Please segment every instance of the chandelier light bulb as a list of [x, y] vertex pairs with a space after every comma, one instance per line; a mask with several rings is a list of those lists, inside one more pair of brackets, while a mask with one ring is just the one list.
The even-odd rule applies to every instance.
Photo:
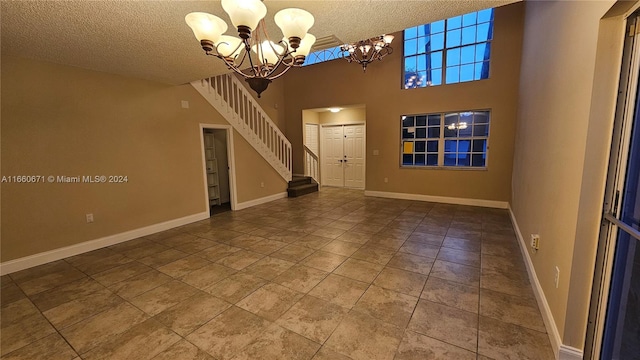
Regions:
[[192, 30], [195, 36], [198, 41], [207, 40], [213, 43], [217, 42], [222, 34], [228, 29], [227, 24], [223, 20], [216, 16], [202, 12], [191, 12], [184, 17], [187, 24]]
[[216, 49], [220, 55], [226, 58], [236, 58], [242, 50], [245, 47], [241, 46], [242, 39], [235, 37], [227, 35], [222, 35], [216, 45]]
[[383, 40], [385, 44], [389, 44], [393, 41], [394, 37], [393, 35], [387, 34], [385, 35], [383, 35]]
[[296, 8], [288, 8], [282, 10], [275, 14], [274, 19], [275, 23], [281, 30], [285, 38], [288, 39], [292, 48], [296, 49], [299, 45], [300, 40], [305, 37], [308, 31], [314, 25], [314, 17], [308, 12], [304, 10]]
[[229, 16], [234, 26], [238, 29], [239, 35], [242, 38], [249, 38], [252, 31], [256, 29], [259, 23], [265, 16], [267, 12], [266, 6], [259, 0], [222, 0], [221, 4], [224, 10]]
[[264, 41], [259, 45], [259, 49], [257, 44], [252, 47], [252, 51], [258, 55], [259, 61], [266, 65], [273, 65], [277, 63], [280, 56], [284, 55], [284, 47], [277, 44], [272, 41]]

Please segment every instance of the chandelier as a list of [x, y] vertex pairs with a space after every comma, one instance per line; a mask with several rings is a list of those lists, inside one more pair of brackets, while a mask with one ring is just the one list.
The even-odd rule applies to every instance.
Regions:
[[186, 15], [185, 21], [191, 28], [206, 54], [219, 58], [232, 70], [245, 78], [251, 88], [256, 92], [259, 97], [272, 81], [281, 76], [293, 67], [300, 67], [304, 62], [316, 38], [307, 32], [314, 22], [314, 17], [307, 11], [295, 8], [284, 9], [275, 14], [274, 21], [284, 35], [283, 39], [276, 42], [270, 40], [265, 28], [264, 18], [267, 12], [266, 6], [259, 0], [222, 0], [221, 4], [223, 9], [228, 15], [233, 25], [237, 29], [238, 37], [223, 34], [227, 31], [228, 27], [225, 21], [214, 15], [202, 12], [193, 12]]
[[395, 36], [388, 34], [360, 41], [354, 44], [346, 44], [341, 46], [341, 51], [349, 53], [344, 55], [344, 57], [349, 63], [354, 62], [363, 65], [363, 71], [366, 71], [367, 65], [372, 62], [377, 60], [381, 60], [386, 56], [392, 53], [393, 49], [390, 45]]

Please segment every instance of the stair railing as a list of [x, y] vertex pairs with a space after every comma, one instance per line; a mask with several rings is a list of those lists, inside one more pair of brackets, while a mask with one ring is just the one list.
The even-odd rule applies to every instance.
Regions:
[[318, 157], [307, 145], [303, 145], [304, 149], [305, 157], [305, 176], [309, 176], [315, 181], [319, 184], [319, 161]]
[[290, 181], [292, 177], [292, 149], [291, 144], [285, 136], [256, 101], [253, 96], [233, 74], [226, 74], [192, 82], [191, 84], [252, 146], [286, 181]]

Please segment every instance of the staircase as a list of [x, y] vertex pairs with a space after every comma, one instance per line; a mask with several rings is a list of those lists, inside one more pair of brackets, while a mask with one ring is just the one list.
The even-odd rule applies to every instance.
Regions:
[[289, 197], [295, 197], [307, 194], [318, 191], [318, 184], [311, 177], [307, 176], [294, 176], [289, 183], [287, 192]]
[[190, 83], [252, 146], [282, 177], [286, 181], [292, 181], [292, 151], [291, 144], [254, 98], [253, 96], [233, 74], [226, 74], [192, 82]]

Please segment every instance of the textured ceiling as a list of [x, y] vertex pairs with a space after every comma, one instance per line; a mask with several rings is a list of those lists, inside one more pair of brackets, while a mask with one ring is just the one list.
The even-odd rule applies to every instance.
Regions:
[[[121, 0], [47, 1], [14, 1], [1, 0], [1, 49], [4, 54], [37, 59], [94, 70], [136, 77], [173, 84], [179, 84], [227, 72], [226, 67], [217, 59], [205, 56], [191, 30], [184, 21], [184, 16], [191, 11], [203, 11], [218, 15], [230, 25], [229, 34], [234, 34], [228, 17], [222, 9], [219, 1], [125, 1]], [[266, 19], [268, 33], [275, 39], [281, 38], [281, 33], [273, 21], [273, 15], [282, 8], [297, 7], [310, 11], [315, 17], [315, 23], [310, 32], [319, 38], [333, 35], [344, 42], [350, 42], [477, 10], [511, 3], [519, 0], [469, 0], [463, 1], [445, 0], [399, 1], [377, 0], [325, 0], [277, 1], [265, 0], [268, 10]]]

